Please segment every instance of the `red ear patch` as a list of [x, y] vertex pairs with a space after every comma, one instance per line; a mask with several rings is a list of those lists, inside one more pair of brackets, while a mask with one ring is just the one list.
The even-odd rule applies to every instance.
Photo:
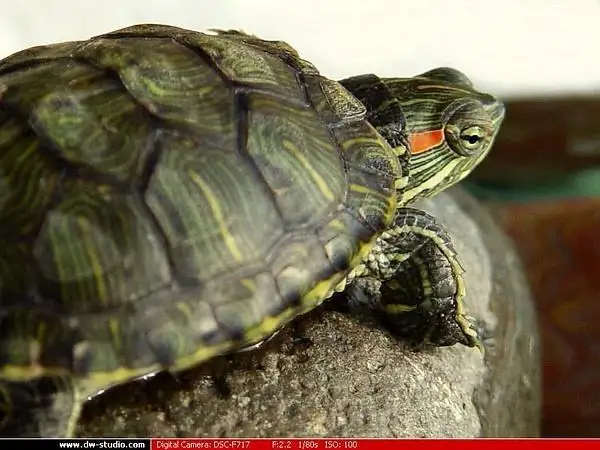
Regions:
[[418, 133], [411, 134], [409, 138], [410, 146], [410, 150], [411, 154], [417, 154], [425, 152], [440, 145], [444, 139], [444, 133], [443, 129], [434, 130]]

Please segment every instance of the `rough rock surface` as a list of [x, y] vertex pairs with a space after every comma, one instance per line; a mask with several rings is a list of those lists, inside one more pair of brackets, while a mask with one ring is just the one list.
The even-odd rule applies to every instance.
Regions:
[[454, 190], [422, 204], [423, 208], [438, 216], [452, 234], [466, 272], [469, 312], [483, 321], [489, 333], [485, 358], [478, 350], [457, 346], [414, 353], [370, 319], [348, 316], [327, 305], [297, 320], [259, 350], [220, 358], [174, 378], [167, 374], [117, 387], [87, 403], [78, 433], [84, 436], [351, 436], [406, 437], [532, 436], [538, 434], [539, 412], [539, 383], [538, 336], [533, 309], [517, 257], [486, 212], [462, 191]]

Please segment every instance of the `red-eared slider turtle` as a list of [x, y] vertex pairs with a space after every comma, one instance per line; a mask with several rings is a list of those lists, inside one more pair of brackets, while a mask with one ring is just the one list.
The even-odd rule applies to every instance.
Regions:
[[444, 346], [460, 343], [473, 347], [479, 342], [463, 310], [464, 282], [450, 238], [432, 216], [407, 206], [418, 197], [430, 196], [464, 178], [489, 151], [505, 111], [495, 97], [476, 91], [463, 73], [442, 67], [412, 78], [382, 78], [367, 74], [337, 82], [326, 78], [284, 42], [263, 40], [233, 30], [206, 34], [160, 25], [138, 25], [84, 41], [31, 48], [0, 61], [0, 405], [4, 436], [72, 436], [84, 401], [112, 386], [164, 370], [176, 372], [264, 340], [295, 317], [310, 310], [349, 284], [353, 300], [364, 301], [382, 314], [391, 330], [414, 341]]

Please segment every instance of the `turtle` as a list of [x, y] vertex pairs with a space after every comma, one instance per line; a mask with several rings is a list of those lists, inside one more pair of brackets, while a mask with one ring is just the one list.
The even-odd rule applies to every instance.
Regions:
[[265, 340], [292, 321], [338, 293], [375, 313], [389, 332], [416, 345], [481, 347], [474, 319], [467, 315], [462, 267], [447, 231], [434, 217], [414, 206], [415, 200], [432, 196], [462, 180], [489, 152], [504, 116], [504, 105], [497, 97], [477, 90], [467, 76], [455, 68], [439, 67], [415, 76], [388, 78], [368, 73], [336, 81], [323, 75], [285, 41], [266, 40], [237, 30], [194, 31], [162, 24], [139, 24], [83, 40], [37, 46], [1, 59], [0, 65], [0, 435], [27, 437], [73, 437], [84, 402], [112, 387], [160, 372], [178, 373], [214, 358], [248, 348]]

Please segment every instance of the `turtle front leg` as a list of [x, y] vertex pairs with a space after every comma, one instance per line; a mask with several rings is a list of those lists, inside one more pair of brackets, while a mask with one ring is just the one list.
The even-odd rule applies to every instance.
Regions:
[[427, 344], [447, 346], [459, 343], [472, 347], [481, 347], [476, 331], [465, 314], [463, 300], [465, 294], [463, 270], [457, 258], [450, 236], [434, 217], [421, 210], [410, 208], [401, 208], [397, 212], [392, 226], [380, 236], [365, 263], [366, 271], [349, 286], [349, 297], [351, 302], [374, 309], [380, 313], [392, 332], [420, 346]]

